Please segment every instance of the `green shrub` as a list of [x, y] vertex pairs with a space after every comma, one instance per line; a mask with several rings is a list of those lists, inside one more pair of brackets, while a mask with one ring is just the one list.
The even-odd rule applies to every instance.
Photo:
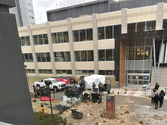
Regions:
[[54, 113], [53, 118], [52, 120], [52, 115], [50, 114], [46, 114], [39, 112], [34, 112], [35, 119], [36, 125], [67, 125], [67, 121], [66, 117], [65, 119], [60, 116], [59, 114], [55, 114]]

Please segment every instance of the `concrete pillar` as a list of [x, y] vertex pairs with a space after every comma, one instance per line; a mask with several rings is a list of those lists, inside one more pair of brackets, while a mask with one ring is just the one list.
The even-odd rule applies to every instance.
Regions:
[[30, 41], [32, 53], [34, 64], [36, 75], [37, 76], [39, 76], [39, 73], [37, 64], [37, 60], [34, 46], [34, 42], [32, 33], [30, 25], [26, 26], [28, 27], [28, 29]]
[[156, 26], [156, 30], [162, 30], [163, 24], [163, 9], [164, 3], [158, 3], [157, 6], [157, 13]]
[[122, 27], [121, 25], [122, 29], [121, 30], [121, 34], [126, 34], [127, 32], [127, 8], [123, 8], [125, 9], [122, 9]]
[[74, 53], [73, 38], [72, 26], [71, 22], [71, 18], [68, 18], [67, 21], [68, 29], [69, 41], [70, 51], [71, 61], [72, 75], [72, 76], [76, 76], [75, 68], [75, 64]]
[[52, 43], [52, 36], [50, 30], [49, 22], [46, 22], [47, 33], [49, 46], [50, 54], [51, 59], [52, 71], [54, 78], [56, 76], [55, 65], [54, 55]]
[[98, 41], [97, 36], [98, 38], [97, 34], [98, 36], [97, 26], [97, 22], [96, 18], [97, 14], [92, 14], [92, 20], [93, 34], [93, 41], [94, 55], [94, 73], [97, 74], [98, 74]]

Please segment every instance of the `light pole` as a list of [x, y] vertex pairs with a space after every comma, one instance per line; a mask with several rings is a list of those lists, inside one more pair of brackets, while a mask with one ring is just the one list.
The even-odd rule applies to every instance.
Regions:
[[52, 103], [51, 102], [51, 95], [49, 86], [51, 83], [51, 81], [49, 80], [45, 80], [45, 84], [46, 84], [49, 90], [50, 105], [51, 109], [52, 117], [53, 118]]

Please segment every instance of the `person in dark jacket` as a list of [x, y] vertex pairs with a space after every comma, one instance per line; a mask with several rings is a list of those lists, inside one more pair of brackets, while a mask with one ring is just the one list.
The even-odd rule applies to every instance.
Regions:
[[95, 92], [95, 87], [96, 87], [95, 83], [93, 83], [92, 88], [93, 88], [93, 92]]
[[155, 105], [155, 109], [158, 109], [158, 101], [159, 99], [158, 92], [155, 92], [154, 101]]
[[159, 99], [160, 103], [159, 102], [160, 106], [159, 107], [161, 108], [163, 104], [165, 93], [162, 89], [159, 95]]
[[159, 85], [157, 81], [156, 83], [155, 87], [155, 91], [159, 89]]

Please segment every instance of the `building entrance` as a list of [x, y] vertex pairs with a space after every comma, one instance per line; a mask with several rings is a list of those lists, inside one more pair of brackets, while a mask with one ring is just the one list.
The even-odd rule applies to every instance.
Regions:
[[148, 85], [149, 83], [150, 78], [150, 74], [141, 74], [133, 73], [129, 73], [128, 75], [127, 73], [127, 78], [128, 84], [139, 85]]

